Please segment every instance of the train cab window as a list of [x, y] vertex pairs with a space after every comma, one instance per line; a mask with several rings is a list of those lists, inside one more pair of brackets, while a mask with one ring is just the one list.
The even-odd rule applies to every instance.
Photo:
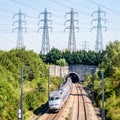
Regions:
[[50, 100], [54, 100], [54, 97], [51, 97]]
[[59, 98], [60, 97], [55, 97], [55, 100], [58, 100]]

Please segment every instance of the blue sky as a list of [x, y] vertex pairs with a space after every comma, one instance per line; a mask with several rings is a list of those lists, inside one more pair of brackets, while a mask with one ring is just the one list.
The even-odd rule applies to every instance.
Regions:
[[[13, 22], [18, 19], [13, 19], [13, 15], [18, 12], [21, 8], [21, 12], [26, 14], [26, 18], [24, 19], [28, 23], [23, 27], [26, 27], [28, 32], [23, 34], [24, 45], [26, 46], [26, 49], [33, 50], [38, 53], [39, 53], [41, 49], [42, 35], [42, 29], [38, 34], [37, 32], [38, 28], [44, 26], [41, 22], [39, 27], [38, 25], [38, 21], [39, 21], [38, 17], [39, 13], [43, 12], [45, 8], [50, 12], [52, 13], [52, 17], [48, 19], [52, 20], [52, 24], [49, 26], [53, 27], [53, 31], [49, 33], [50, 47], [54, 47], [63, 50], [68, 47], [68, 43], [69, 31], [68, 29], [64, 34], [64, 28], [70, 26], [68, 22], [64, 27], [64, 23], [67, 18], [68, 20], [71, 16], [67, 15], [66, 19], [64, 17], [65, 13], [70, 11], [72, 7], [76, 13], [77, 11], [79, 16], [74, 18], [79, 21], [79, 25], [75, 24], [75, 26], [79, 27], [79, 32], [75, 31], [76, 46], [78, 50], [83, 49], [84, 49], [84, 45], [85, 41], [87, 41], [89, 49], [94, 50], [95, 46], [96, 36], [96, 32], [95, 28], [91, 33], [90, 31], [91, 27], [97, 25], [97, 22], [94, 22], [91, 26], [90, 22], [94, 19], [97, 18], [97, 14], [91, 17], [92, 12], [96, 11], [98, 8], [98, 6], [101, 6], [101, 10], [106, 11], [106, 16], [101, 16], [107, 20], [106, 24], [102, 23], [103, 26], [107, 26], [107, 30], [105, 33], [103, 29], [103, 40], [104, 48], [110, 41], [119, 40], [120, 40], [120, 0], [0, 0], [0, 49], [3, 50], [9, 50], [16, 47], [17, 41], [17, 31], [13, 33], [12, 32], [13, 28], [18, 26], [17, 25], [16, 23], [15, 26], [12, 26]], [[43, 16], [41, 16], [40, 19], [43, 19]]]

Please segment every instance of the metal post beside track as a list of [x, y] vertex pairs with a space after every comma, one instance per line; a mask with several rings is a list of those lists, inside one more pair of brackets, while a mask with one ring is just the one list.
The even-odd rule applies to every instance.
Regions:
[[104, 111], [104, 71], [101, 71], [102, 77], [102, 120], [105, 120]]

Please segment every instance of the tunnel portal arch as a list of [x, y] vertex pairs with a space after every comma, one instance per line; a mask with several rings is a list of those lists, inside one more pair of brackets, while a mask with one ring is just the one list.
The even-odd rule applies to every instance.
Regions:
[[71, 78], [73, 83], [80, 82], [80, 75], [76, 72], [69, 72], [65, 77], [66, 81], [69, 76]]

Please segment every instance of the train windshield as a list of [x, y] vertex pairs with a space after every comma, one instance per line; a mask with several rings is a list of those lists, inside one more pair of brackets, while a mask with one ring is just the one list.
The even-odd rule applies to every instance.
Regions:
[[55, 97], [55, 100], [58, 100], [59, 98], [60, 97]]
[[53, 100], [58, 100], [60, 98], [58, 97], [50, 97], [51, 102]]
[[54, 97], [50, 97], [51, 102], [53, 99], [54, 101]]

